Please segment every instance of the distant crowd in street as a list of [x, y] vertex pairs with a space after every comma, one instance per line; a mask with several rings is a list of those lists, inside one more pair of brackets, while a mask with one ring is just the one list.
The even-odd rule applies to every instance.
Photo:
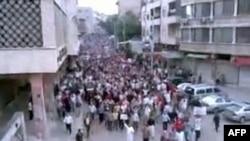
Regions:
[[[73, 60], [67, 70], [67, 74], [55, 86], [55, 92], [58, 117], [62, 119], [65, 124], [66, 129], [69, 134], [72, 134], [73, 112], [77, 117], [82, 113], [83, 105], [87, 104], [88, 112], [84, 114], [82, 121], [83, 123], [83, 128], [78, 130], [75, 137], [76, 141], [83, 141], [86, 130], [86, 137], [89, 138], [96, 132], [91, 130], [95, 122], [110, 132], [126, 130], [127, 141], [135, 141], [134, 137], [138, 132], [142, 133], [141, 141], [198, 141], [201, 135], [201, 129], [202, 115], [193, 115], [192, 111], [192, 107], [189, 103], [189, 97], [180, 96], [176, 90], [168, 83], [168, 79], [170, 71], [158, 64], [154, 68], [150, 68], [150, 61], [146, 58], [139, 62], [131, 58], [126, 58], [126, 55], [120, 53], [100, 55], [98, 50], [94, 50], [88, 59], [81, 57], [87, 54], [81, 54]], [[102, 38], [98, 35], [89, 37], [85, 40], [90, 48], [93, 46], [100, 48], [106, 45], [106, 38]], [[98, 37], [99, 41], [94, 43], [92, 38], [95, 38]], [[161, 138], [156, 138], [160, 130], [161, 132]], [[161, 128], [159, 131], [156, 127], [161, 123]], [[214, 121], [219, 121], [219, 117], [215, 117]], [[182, 73], [182, 69], [176, 72]]]

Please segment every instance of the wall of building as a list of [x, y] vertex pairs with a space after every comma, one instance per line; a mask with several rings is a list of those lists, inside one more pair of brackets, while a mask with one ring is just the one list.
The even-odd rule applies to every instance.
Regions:
[[52, 72], [56, 72], [59, 66], [58, 67], [57, 56], [57, 50], [53, 49], [49, 49], [43, 48], [41, 49], [1, 49], [0, 52], [0, 74], [4, 74], [29, 73], [33, 73]]
[[[35, 9], [41, 12], [41, 19], [42, 45], [38, 47], [35, 43], [30, 46], [28, 45], [33, 41], [29, 41], [27, 46], [23, 46], [22, 43], [17, 42], [17, 46], [13, 47], [1, 46], [0, 53], [0, 74], [6, 74], [29, 73], [55, 73], [62, 64], [67, 57], [67, 49], [70, 55], [74, 55], [78, 52], [77, 49], [79, 49], [77, 35], [78, 33], [73, 20], [73, 16], [75, 11], [74, 6], [76, 6], [76, 2], [71, 1], [67, 1], [68, 3], [66, 8], [65, 0], [53, 1], [46, 0], [41, 1], [40, 9]], [[24, 40], [29, 40], [29, 36], [24, 36]], [[33, 34], [34, 38], [39, 35]], [[23, 27], [28, 29], [29, 27]], [[24, 15], [19, 16], [25, 16], [25, 12]], [[14, 34], [10, 36], [14, 36]], [[18, 41], [19, 39], [15, 39]]]
[[68, 55], [78, 55], [79, 50], [80, 46], [79, 39], [78, 41], [78, 36], [77, 19], [76, 15], [77, 13], [77, 0], [70, 0], [72, 1], [67, 1], [67, 26], [68, 24], [67, 29], [67, 51]]

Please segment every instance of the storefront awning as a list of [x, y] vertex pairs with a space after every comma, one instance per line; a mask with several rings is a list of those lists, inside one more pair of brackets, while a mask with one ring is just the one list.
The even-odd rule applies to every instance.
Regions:
[[235, 57], [233, 61], [234, 65], [239, 66], [250, 66], [250, 57]]
[[162, 57], [169, 59], [178, 59], [183, 58], [183, 54], [179, 53], [181, 52], [171, 51], [164, 51], [161, 53]]
[[209, 55], [199, 54], [189, 54], [185, 57], [192, 58], [206, 59], [209, 58]]

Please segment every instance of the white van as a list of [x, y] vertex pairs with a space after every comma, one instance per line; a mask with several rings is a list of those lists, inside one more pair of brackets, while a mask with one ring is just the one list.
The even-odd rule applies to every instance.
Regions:
[[197, 98], [201, 98], [208, 95], [214, 94], [218, 95], [225, 96], [226, 94], [222, 92], [219, 88], [213, 85], [207, 84], [195, 84], [193, 85], [187, 86], [184, 91], [185, 93], [186, 94], [193, 97]]

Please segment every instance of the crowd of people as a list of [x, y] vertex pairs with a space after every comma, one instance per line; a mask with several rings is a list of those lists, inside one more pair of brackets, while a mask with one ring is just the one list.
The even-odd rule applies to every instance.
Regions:
[[[72, 114], [80, 115], [83, 103], [87, 103], [88, 112], [84, 113], [83, 122], [84, 128], [87, 137], [91, 137], [92, 124], [97, 122], [111, 132], [126, 130], [127, 136], [127, 141], [134, 141], [134, 135], [141, 131], [143, 141], [198, 141], [200, 137], [201, 123], [202, 116], [198, 115], [193, 115], [188, 101], [189, 99], [185, 97], [181, 97], [178, 92], [170, 88], [168, 81], [168, 71], [159, 65], [153, 69], [149, 67], [150, 61], [144, 60], [139, 62], [135, 59], [127, 58], [123, 53], [110, 54], [109, 57], [98, 57], [98, 52], [90, 55], [89, 59], [80, 56], [73, 61], [69, 67], [66, 75], [56, 84], [55, 91], [57, 103], [57, 108], [58, 116], [63, 119], [68, 133], [71, 134], [73, 121]], [[156, 124], [162, 124], [161, 135], [160, 139], [156, 138]], [[76, 141], [83, 141], [83, 130], [79, 129], [76, 135]], [[99, 47], [103, 46], [100, 41]]]

